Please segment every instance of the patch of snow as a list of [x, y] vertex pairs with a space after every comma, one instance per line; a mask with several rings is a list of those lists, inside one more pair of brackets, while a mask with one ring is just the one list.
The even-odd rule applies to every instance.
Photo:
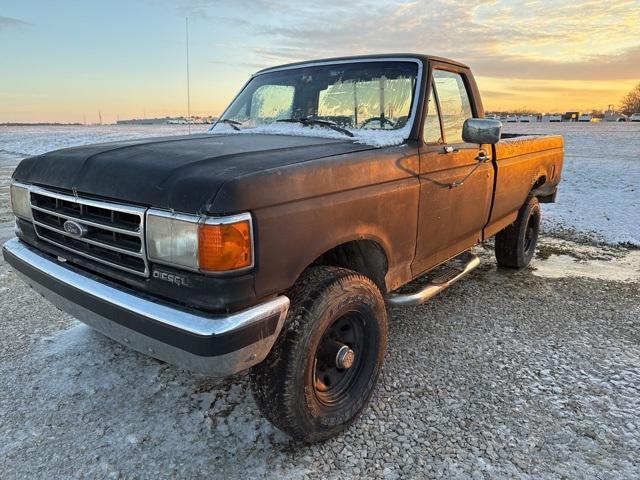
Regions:
[[[11, 418], [20, 418], [20, 428], [2, 430], [3, 440], [0, 444], [0, 457], [22, 448], [37, 451], [73, 452], [64, 461], [68, 466], [86, 451], [94, 451], [93, 461], [76, 466], [86, 478], [103, 477], [103, 469], [135, 471], [144, 478], [175, 477], [196, 477], [209, 470], [215, 478], [300, 478], [308, 472], [306, 467], [290, 460], [285, 451], [294, 442], [261, 417], [253, 400], [246, 376], [240, 375], [224, 379], [216, 379], [190, 373], [133, 351], [111, 340], [79, 322], [46, 338], [26, 358], [29, 363], [29, 380], [20, 389], [21, 398], [12, 404]], [[35, 455], [35, 464], [51, 466], [49, 458]], [[161, 473], [153, 471], [161, 461], [165, 470]], [[115, 478], [132, 476], [120, 473]], [[106, 447], [108, 455], [100, 451]]]
[[[640, 282], [640, 251], [610, 246], [597, 246], [546, 237], [541, 240], [538, 250], [538, 255], [532, 259], [531, 266], [533, 274], [540, 277], [551, 278], [579, 277], [599, 280], [625, 282]], [[548, 258], [544, 258], [545, 247], [551, 250]]]
[[[37, 155], [58, 149], [82, 145], [157, 136], [185, 135], [188, 133], [187, 126], [171, 125], [92, 125], [88, 126], [0, 126], [0, 152], [23, 156]], [[209, 125], [191, 125], [191, 133], [205, 133]]]
[[543, 204], [543, 229], [553, 234], [567, 235], [580, 240], [603, 242], [609, 244], [626, 244], [640, 246], [640, 123], [532, 123], [528, 124], [505, 124], [503, 131], [507, 133], [540, 134], [558, 134], [563, 136], [565, 141], [565, 161], [556, 204]]
[[217, 123], [210, 130], [211, 133], [258, 134], [266, 134], [300, 136], [328, 138], [334, 139], [347, 140], [376, 147], [387, 147], [403, 144], [410, 133], [411, 125], [407, 124], [403, 128], [395, 130], [361, 129], [348, 130], [355, 136], [349, 137], [344, 134], [325, 127], [315, 126], [305, 126], [301, 124], [289, 123], [275, 123], [259, 125], [246, 128], [241, 127], [240, 131], [233, 129], [229, 124]]
[[553, 255], [547, 260], [533, 260], [532, 265], [534, 275], [547, 278], [554, 278], [577, 277], [611, 281], [632, 282], [636, 282], [640, 280], [640, 252], [635, 251], [631, 251], [627, 256], [619, 260], [594, 260], [580, 261], [568, 255]]
[[504, 138], [500, 140], [500, 144], [511, 144], [518, 143], [529, 140], [538, 139], [539, 137], [540, 136], [532, 135], [528, 135], [524, 134], [517, 137]]

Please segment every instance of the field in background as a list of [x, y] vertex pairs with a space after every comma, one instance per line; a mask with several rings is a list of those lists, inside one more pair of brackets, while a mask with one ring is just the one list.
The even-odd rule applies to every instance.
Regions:
[[565, 140], [565, 163], [557, 203], [543, 206], [544, 226], [548, 233], [589, 241], [640, 246], [640, 123], [536, 123], [532, 124], [506, 124], [504, 130], [511, 133], [561, 134]]
[[[557, 204], [544, 206], [544, 227], [547, 233], [585, 241], [640, 246], [640, 123], [602, 123], [580, 124], [554, 123], [534, 123], [530, 124], [505, 124], [504, 131], [513, 133], [562, 134], [567, 144], [563, 177]], [[6, 175], [11, 174], [11, 165], [22, 157], [46, 152], [55, 149], [85, 144], [155, 136], [181, 135], [188, 133], [185, 125], [153, 125], [149, 126], [84, 126], [0, 127], [0, 156], [2, 160], [3, 187], [6, 182]], [[209, 125], [192, 125], [192, 133], [205, 133]]]

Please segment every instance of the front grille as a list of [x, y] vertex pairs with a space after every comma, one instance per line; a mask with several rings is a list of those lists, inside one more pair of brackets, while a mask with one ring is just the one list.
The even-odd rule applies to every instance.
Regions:
[[[124, 205], [108, 202], [82, 198], [51, 191], [36, 187], [30, 187], [30, 198], [34, 225], [38, 237], [57, 246], [108, 266], [146, 277], [150, 274], [146, 257], [144, 231], [144, 220], [145, 208]], [[81, 228], [81, 233], [75, 232], [71, 224], [71, 232], [65, 229], [65, 222], [72, 222]]]

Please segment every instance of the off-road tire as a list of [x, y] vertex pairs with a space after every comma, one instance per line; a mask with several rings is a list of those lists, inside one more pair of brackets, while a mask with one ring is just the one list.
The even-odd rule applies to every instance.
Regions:
[[525, 267], [529, 264], [534, 254], [539, 233], [541, 214], [539, 203], [537, 197], [529, 197], [521, 209], [515, 222], [497, 234], [495, 238], [495, 253], [498, 265], [502, 267], [513, 268], [517, 269]]
[[[375, 387], [381, 369], [386, 348], [387, 332], [387, 315], [383, 297], [379, 289], [371, 279], [350, 270], [334, 267], [317, 266], [307, 269], [289, 293], [291, 304], [282, 332], [266, 360], [253, 368], [250, 374], [252, 391], [260, 411], [271, 423], [297, 440], [309, 443], [325, 440], [336, 435], [347, 427], [356, 419], [367, 404]], [[348, 334], [349, 322], [353, 320], [353, 330], [361, 332], [360, 341], [355, 341], [361, 351], [355, 351], [354, 365], [346, 370], [349, 376], [340, 376], [335, 388], [343, 383], [345, 392], [335, 396], [336, 404], [331, 404], [332, 397], [326, 395], [327, 391], [319, 391], [318, 386], [329, 388], [318, 381], [324, 371], [326, 358], [336, 358], [324, 355], [319, 359], [319, 346], [326, 346], [337, 325]], [[336, 375], [344, 375], [339, 369], [334, 367]]]

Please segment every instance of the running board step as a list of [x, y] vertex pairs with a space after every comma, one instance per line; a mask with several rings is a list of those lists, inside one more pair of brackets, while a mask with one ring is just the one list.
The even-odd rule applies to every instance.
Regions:
[[455, 263], [451, 266], [448, 266], [434, 277], [419, 291], [412, 293], [392, 293], [388, 295], [386, 299], [389, 304], [395, 306], [412, 306], [422, 304], [470, 273], [480, 265], [480, 258], [468, 250], [446, 263]]

